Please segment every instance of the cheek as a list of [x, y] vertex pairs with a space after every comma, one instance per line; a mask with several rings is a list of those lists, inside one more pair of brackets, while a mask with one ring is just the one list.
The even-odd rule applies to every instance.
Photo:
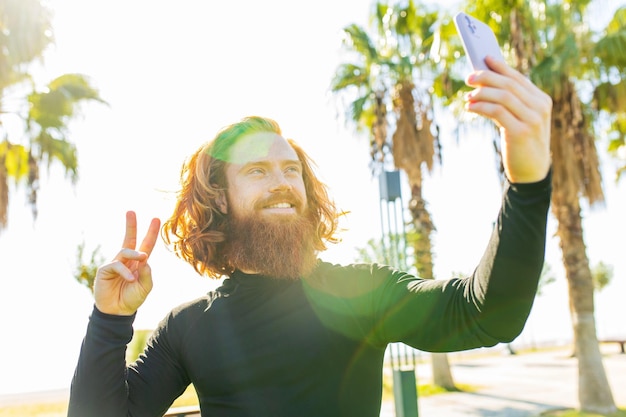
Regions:
[[259, 195], [258, 190], [248, 185], [236, 184], [232, 189], [238, 191], [236, 192], [229, 193], [229, 207], [231, 211], [240, 212], [254, 209], [255, 204], [258, 199]]
[[243, 199], [239, 196], [232, 196], [229, 200], [229, 211], [232, 213], [239, 213], [246, 210], [246, 203], [244, 199]]
[[294, 186], [294, 191], [298, 194], [301, 199], [303, 203], [304, 207], [308, 207], [308, 199], [306, 189], [306, 188], [303, 182], [299, 186], [295, 187]]

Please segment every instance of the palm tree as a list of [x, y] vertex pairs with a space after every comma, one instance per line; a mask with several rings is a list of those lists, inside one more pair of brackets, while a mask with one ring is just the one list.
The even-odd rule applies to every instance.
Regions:
[[[617, 119], [626, 109], [623, 97], [609, 101], [611, 88], [606, 83], [616, 78], [616, 72], [623, 78], [626, 55], [626, 28], [623, 10], [619, 11], [601, 40], [591, 28], [586, 14], [589, 1], [569, 1], [564, 4], [548, 0], [534, 1], [502, 2], [498, 0], [483, 0], [468, 3], [465, 11], [491, 24], [510, 63], [520, 71], [529, 75], [533, 82], [549, 94], [553, 101], [551, 149], [553, 164], [553, 182], [552, 211], [558, 222], [557, 230], [567, 278], [574, 334], [575, 350], [579, 366], [579, 401], [581, 410], [605, 414], [613, 412], [616, 408], [604, 369], [597, 339], [594, 315], [593, 282], [583, 234], [580, 199], [585, 199], [591, 206], [604, 201], [595, 140], [599, 111], [592, 106], [593, 94], [583, 94], [585, 90], [595, 90], [596, 104]], [[451, 40], [447, 52], [458, 50], [458, 44]], [[447, 54], [450, 69], [454, 60], [453, 54]], [[619, 88], [624, 88], [623, 80]]]
[[622, 7], [616, 11], [613, 18], [604, 30], [603, 36], [594, 46], [593, 52], [598, 58], [602, 68], [600, 83], [594, 88], [594, 108], [599, 110], [606, 119], [608, 142], [608, 151], [620, 161], [616, 174], [616, 180], [619, 180], [626, 171], [626, 52], [624, 48], [624, 36], [626, 24], [626, 7]]
[[[439, 17], [437, 11], [428, 11], [423, 7], [418, 8], [411, 0], [399, 6], [391, 6], [384, 2], [376, 3], [371, 18], [376, 37], [372, 39], [363, 27], [353, 24], [344, 29], [346, 35], [345, 46], [354, 59], [340, 65], [330, 87], [333, 92], [344, 97], [349, 97], [348, 120], [356, 126], [357, 131], [366, 131], [369, 135], [373, 171], [384, 169], [392, 165], [406, 173], [411, 193], [408, 207], [411, 214], [411, 229], [421, 237], [413, 243], [415, 265], [422, 278], [434, 279], [433, 270], [431, 235], [435, 229], [422, 192], [424, 170], [431, 171], [439, 155], [438, 129], [434, 121], [431, 87], [436, 64], [430, 58], [434, 25]], [[432, 354], [434, 384], [450, 389], [455, 388], [446, 354]]]
[[[75, 145], [68, 140], [68, 123], [76, 114], [78, 103], [87, 100], [102, 101], [97, 92], [91, 85], [87, 77], [79, 74], [64, 74], [53, 80], [43, 89], [37, 90], [28, 72], [30, 65], [42, 60], [44, 52], [52, 42], [50, 16], [39, 0], [4, 0], [0, 6], [0, 48], [3, 52], [0, 56], [0, 137], [0, 231], [8, 226], [9, 180], [13, 179], [17, 184], [25, 184], [33, 216], [37, 216], [37, 193], [39, 186], [39, 172], [41, 167], [56, 161], [61, 163], [72, 181], [77, 179], [77, 158]], [[19, 120], [23, 127], [24, 133], [20, 135], [7, 128], [12, 118]]]

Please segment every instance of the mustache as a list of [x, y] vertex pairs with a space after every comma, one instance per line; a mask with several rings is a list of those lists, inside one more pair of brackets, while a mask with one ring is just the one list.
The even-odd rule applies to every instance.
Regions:
[[268, 197], [258, 201], [255, 206], [255, 208], [259, 209], [276, 204], [281, 203], [287, 203], [298, 209], [302, 208], [304, 206], [304, 202], [302, 198], [298, 195], [290, 191], [284, 191], [286, 192], [276, 193]]

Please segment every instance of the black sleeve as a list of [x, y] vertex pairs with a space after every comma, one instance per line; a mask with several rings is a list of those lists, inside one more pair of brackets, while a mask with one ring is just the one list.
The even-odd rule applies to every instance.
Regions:
[[[168, 339], [166, 320], [165, 319], [154, 332], [160, 337], [153, 336], [148, 343], [147, 351], [151, 359], [151, 367], [144, 366], [147, 354], [142, 354], [137, 362], [127, 367], [125, 358], [126, 346], [132, 338], [134, 316], [116, 316], [104, 314], [94, 308], [88, 326], [71, 386], [68, 417], [122, 417], [126, 416], [157, 417], [162, 416], [174, 400], [185, 390], [189, 382], [177, 363], [176, 356], [171, 354]], [[141, 367], [143, 372], [138, 372]]]
[[402, 341], [421, 350], [434, 351], [452, 351], [492, 345], [511, 341], [521, 333], [531, 309], [544, 262], [547, 219], [551, 190], [551, 173], [543, 181], [530, 184], [508, 184], [503, 196], [501, 209], [490, 240], [483, 255], [471, 277], [447, 280], [425, 280], [395, 271], [390, 274], [387, 270], [384, 288], [377, 292], [376, 305], [376, 343]]
[[480, 326], [501, 342], [510, 342], [518, 336], [523, 329], [532, 306], [544, 263], [547, 220], [551, 191], [551, 174], [543, 181], [531, 184], [511, 184], [506, 191], [497, 223], [485, 253], [472, 278], [472, 292], [481, 302]]
[[128, 392], [126, 380], [127, 371], [125, 359], [126, 345], [130, 342], [133, 332], [132, 326], [135, 316], [113, 316], [102, 313], [94, 307], [81, 348], [79, 359], [72, 381], [71, 386], [68, 417], [127, 416], [128, 412]]

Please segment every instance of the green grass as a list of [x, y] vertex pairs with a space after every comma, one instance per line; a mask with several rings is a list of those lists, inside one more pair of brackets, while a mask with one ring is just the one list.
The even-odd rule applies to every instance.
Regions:
[[564, 410], [558, 410], [542, 413], [539, 417], [626, 417], [626, 409], [620, 408], [617, 412], [609, 414], [602, 414], [588, 413], [570, 409]]
[[[52, 403], [28, 404], [0, 407], [0, 417], [67, 417], [67, 402], [55, 402]], [[469, 392], [473, 392], [478, 391], [479, 387], [466, 384], [457, 384], [457, 389], [452, 391], [430, 384], [420, 384], [418, 387], [418, 402], [420, 397], [443, 394], [456, 391]], [[605, 415], [589, 413], [585, 413], [574, 410], [558, 410], [542, 413], [539, 417], [626, 417], [626, 409], [621, 408], [615, 413]], [[194, 388], [191, 386], [173, 403], [172, 407], [179, 407], [197, 405], [198, 401]], [[383, 385], [383, 401], [393, 401], [393, 389], [391, 383], [391, 378], [385, 377]]]
[[[19, 405], [0, 408], [0, 417], [67, 417], [67, 405], [64, 401], [60, 403], [50, 403]], [[626, 417], [626, 409], [621, 408], [618, 412], [606, 415], [579, 412], [575, 410], [561, 410], [544, 413], [536, 417]], [[172, 406], [187, 406], [197, 404], [196, 394], [192, 389], [188, 389]], [[418, 387], [419, 396], [423, 396], [434, 395], [449, 392], [428, 384], [423, 384]], [[467, 387], [459, 387], [460, 390], [466, 391]]]
[[[32, 404], [23, 404], [0, 407], [0, 417], [67, 417], [68, 405], [66, 401], [61, 402], [55, 402]], [[192, 385], [173, 403], [172, 407], [178, 407], [196, 405], [198, 404], [197, 396]]]
[[[473, 385], [456, 383], [456, 389], [447, 389], [437, 385], [431, 384], [418, 384], [417, 389], [418, 401], [420, 397], [424, 397], [452, 392], [476, 392], [480, 387]], [[392, 374], [386, 373], [383, 376], [383, 391], [382, 402], [393, 401], [394, 396], [393, 389], [393, 378]]]
[[[54, 403], [28, 404], [4, 407], [0, 408], [0, 417], [67, 417], [67, 402]], [[197, 405], [198, 401], [194, 388], [191, 386], [173, 403], [172, 407], [179, 407]], [[444, 388], [429, 384], [420, 384], [418, 387], [418, 398], [450, 392]], [[383, 392], [383, 401], [393, 401], [393, 389], [391, 385], [391, 378], [386, 378], [384, 383]], [[464, 384], [457, 384], [458, 391], [471, 392], [475, 391], [476, 387]]]
[[31, 404], [9, 406], [0, 408], [0, 417], [67, 417], [67, 404], [63, 402], [64, 403], [53, 403]]
[[450, 390], [437, 385], [429, 384], [420, 384], [418, 387], [418, 399], [421, 397], [443, 394], [451, 392], [469, 392], [467, 393], [476, 392], [480, 387], [467, 384], [462, 384], [456, 383], [456, 389], [452, 389]]

